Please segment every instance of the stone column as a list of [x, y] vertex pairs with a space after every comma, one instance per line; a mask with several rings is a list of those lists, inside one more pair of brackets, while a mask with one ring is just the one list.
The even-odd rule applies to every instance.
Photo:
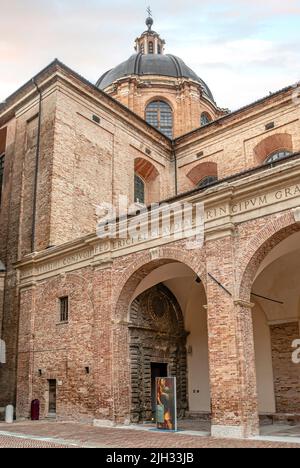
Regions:
[[158, 52], [158, 37], [155, 37], [154, 42], [154, 52], [157, 56]]
[[212, 437], [245, 438], [259, 434], [259, 426], [256, 377], [254, 344], [251, 309], [253, 305], [235, 298], [235, 249], [233, 237], [229, 235], [228, 237], [207, 242], [208, 262], [208, 284], [207, 288], [210, 378], [212, 409]]
[[148, 53], [148, 41], [146, 36], [144, 39], [144, 52], [146, 56]]

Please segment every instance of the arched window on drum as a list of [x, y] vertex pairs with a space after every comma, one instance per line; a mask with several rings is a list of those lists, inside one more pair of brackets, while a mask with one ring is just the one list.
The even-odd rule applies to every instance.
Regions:
[[201, 118], [200, 121], [201, 127], [207, 125], [212, 121], [212, 117], [206, 112], [204, 112], [201, 114]]
[[173, 138], [173, 112], [169, 104], [163, 101], [153, 101], [146, 107], [145, 116], [146, 121], [151, 125], [156, 128], [160, 131], [165, 135], [171, 139]]

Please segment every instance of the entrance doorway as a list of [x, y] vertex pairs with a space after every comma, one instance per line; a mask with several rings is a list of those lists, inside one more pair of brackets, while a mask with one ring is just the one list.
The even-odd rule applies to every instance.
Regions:
[[48, 381], [49, 385], [49, 416], [54, 416], [56, 415], [57, 391], [57, 385], [56, 380], [50, 380]]
[[186, 342], [187, 334], [184, 328], [184, 321], [181, 308], [174, 294], [164, 284], [160, 283], [140, 294], [132, 303], [130, 310], [130, 345], [131, 367], [131, 422], [136, 423], [152, 421], [156, 409], [155, 392], [155, 378], [160, 377], [176, 377], [177, 381], [178, 395], [177, 401], [179, 414], [183, 414], [187, 407], [187, 363]]
[[153, 415], [155, 418], [156, 410], [156, 378], [164, 377], [168, 377], [168, 364], [164, 363], [151, 363], [151, 391], [152, 411]]

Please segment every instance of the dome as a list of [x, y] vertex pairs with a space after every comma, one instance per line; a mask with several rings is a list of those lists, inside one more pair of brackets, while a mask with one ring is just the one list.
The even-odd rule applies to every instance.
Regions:
[[105, 73], [95, 85], [102, 90], [104, 90], [113, 83], [118, 80], [133, 75], [141, 76], [154, 75], [178, 78], [186, 78], [198, 82], [203, 88], [204, 95], [214, 102], [213, 96], [210, 90], [204, 81], [183, 62], [183, 60], [173, 55], [147, 54], [138, 53], [133, 55], [126, 61]]

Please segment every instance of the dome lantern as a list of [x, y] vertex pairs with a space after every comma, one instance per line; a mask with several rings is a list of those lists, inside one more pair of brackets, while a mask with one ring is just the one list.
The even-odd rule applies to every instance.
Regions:
[[154, 22], [152, 17], [152, 13], [149, 6], [147, 10], [146, 24], [148, 29], [141, 34], [135, 41], [135, 53], [125, 61], [103, 74], [96, 83], [97, 87], [108, 92], [113, 92], [114, 87], [122, 80], [129, 79], [133, 77], [139, 77], [139, 79], [146, 80], [150, 77], [171, 78], [192, 82], [199, 86], [200, 84], [200, 94], [210, 101], [215, 106], [215, 102], [213, 96], [209, 88], [203, 80], [192, 70], [187, 66], [181, 58], [170, 54], [165, 54], [165, 40], [161, 38], [159, 34], [152, 29]]
[[152, 17], [152, 13], [150, 7], [147, 10], [148, 16], [146, 20], [147, 31], [143, 32], [141, 36], [136, 39], [135, 44], [135, 51], [144, 55], [160, 55], [164, 54], [165, 41], [159, 37], [161, 36], [157, 32], [153, 31], [152, 28], [154, 21]]

